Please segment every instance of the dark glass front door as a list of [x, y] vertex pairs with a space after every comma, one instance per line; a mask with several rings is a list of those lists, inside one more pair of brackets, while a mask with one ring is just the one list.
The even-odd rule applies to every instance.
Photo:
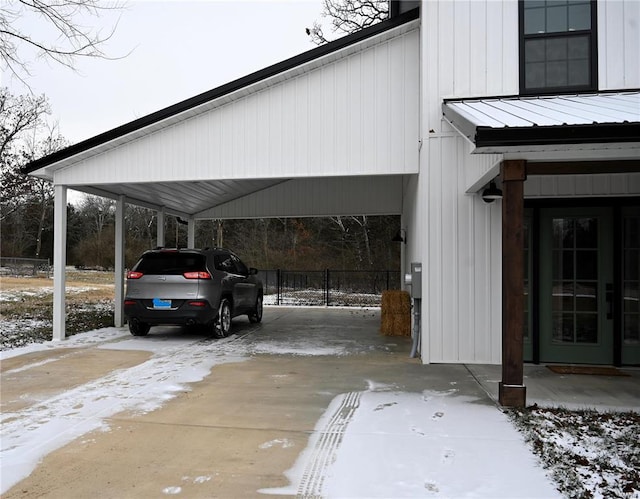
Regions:
[[544, 362], [560, 362], [606, 364], [613, 364], [613, 225], [612, 210], [605, 208], [542, 209], [540, 213], [540, 360]]
[[640, 365], [640, 209], [624, 209], [622, 219], [623, 242], [622, 249], [622, 336], [621, 361], [623, 365]]

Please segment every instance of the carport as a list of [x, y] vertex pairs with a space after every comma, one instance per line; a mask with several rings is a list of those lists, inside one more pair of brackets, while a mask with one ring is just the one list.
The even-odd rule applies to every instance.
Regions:
[[28, 164], [24, 172], [53, 182], [55, 190], [53, 339], [65, 339], [66, 191], [72, 189], [116, 200], [115, 285], [115, 326], [123, 326], [124, 260], [124, 208], [127, 203], [156, 210], [158, 219], [157, 245], [164, 245], [163, 221], [166, 215], [178, 216], [188, 222], [188, 245], [194, 246], [195, 221], [205, 219], [322, 216], [356, 214], [380, 215], [403, 214], [405, 193], [419, 171], [419, 20], [414, 10], [141, 118]]

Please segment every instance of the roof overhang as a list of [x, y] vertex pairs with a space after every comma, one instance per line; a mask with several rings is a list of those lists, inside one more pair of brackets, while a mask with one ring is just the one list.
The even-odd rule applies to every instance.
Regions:
[[574, 95], [465, 99], [446, 99], [442, 105], [444, 118], [460, 133], [472, 143], [474, 153], [513, 153], [619, 149], [623, 150], [640, 149], [640, 91], [604, 93], [584, 95]]
[[51, 180], [55, 169], [63, 168], [178, 123], [285, 80], [323, 66], [339, 58], [348, 57], [351, 53], [376, 44], [386, 39], [416, 28], [414, 21], [419, 20], [419, 9], [415, 9], [379, 23], [265, 68], [253, 73], [145, 116], [28, 163], [22, 168], [22, 172]]

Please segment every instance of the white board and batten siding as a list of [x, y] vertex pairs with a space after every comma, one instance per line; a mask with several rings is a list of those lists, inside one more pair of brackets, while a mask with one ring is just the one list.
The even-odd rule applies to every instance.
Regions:
[[68, 185], [99, 184], [117, 178], [122, 182], [186, 181], [220, 179], [289, 178], [315, 176], [383, 175], [414, 173], [418, 171], [419, 82], [419, 31], [416, 26], [413, 30], [399, 32], [398, 36], [384, 39], [375, 45], [369, 41], [359, 52], [351, 47], [344, 57], [320, 66], [290, 70], [290, 79], [282, 76], [273, 85], [257, 84], [253, 93], [248, 86], [237, 99], [221, 98], [219, 106], [85, 160], [80, 168], [68, 167], [55, 172], [55, 182]]
[[470, 155], [470, 143], [442, 119], [441, 103], [445, 98], [518, 94], [517, 63], [518, 10], [516, 1], [423, 2], [421, 44], [423, 61], [422, 80], [423, 113], [421, 127], [423, 142], [420, 158], [421, 169], [416, 194], [418, 208], [406, 217], [409, 230], [421, 235], [419, 243], [410, 247], [406, 262], [423, 261], [423, 290], [427, 290], [422, 302], [423, 326], [422, 356], [425, 362], [466, 363], [499, 363], [501, 358], [501, 229], [500, 204], [488, 205], [477, 195], [465, 193], [478, 178], [491, 172], [500, 159], [498, 155]]
[[598, 30], [598, 77], [600, 90], [640, 89], [640, 2], [636, 0], [599, 0], [597, 4]]
[[[478, 195], [464, 193], [497, 173], [501, 155], [471, 155], [469, 145], [442, 117], [441, 105], [444, 99], [517, 95], [519, 91], [519, 61], [518, 2], [514, 0], [471, 0], [451, 2], [423, 2], [421, 41], [422, 63], [422, 107], [421, 132], [423, 143], [420, 158], [420, 172], [415, 193], [417, 208], [404, 214], [408, 230], [421, 235], [419, 243], [409, 246], [406, 262], [423, 261], [423, 290], [427, 290], [422, 302], [423, 324], [423, 360], [430, 362], [499, 363], [501, 358], [501, 209], [499, 202], [488, 206]], [[640, 1], [621, 0], [613, 2], [598, 2], [600, 89], [634, 88], [640, 86], [639, 60], [637, 56]], [[530, 178], [526, 184], [528, 197], [545, 196], [623, 195], [636, 190], [636, 176], [608, 176], [604, 183], [576, 178]]]

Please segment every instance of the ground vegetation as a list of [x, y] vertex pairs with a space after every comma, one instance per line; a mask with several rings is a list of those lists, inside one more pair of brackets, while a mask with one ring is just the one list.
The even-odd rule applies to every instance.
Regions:
[[553, 479], [559, 491], [567, 498], [583, 499], [592, 498], [640, 498], [640, 486], [640, 416], [639, 412], [605, 412], [593, 410], [571, 410], [563, 408], [545, 408], [534, 406], [524, 410], [515, 410], [510, 413], [513, 422], [524, 435], [527, 441]]

